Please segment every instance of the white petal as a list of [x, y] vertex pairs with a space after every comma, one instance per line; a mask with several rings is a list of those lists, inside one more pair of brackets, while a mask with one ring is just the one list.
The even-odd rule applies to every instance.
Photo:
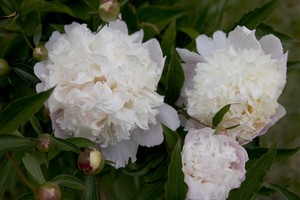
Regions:
[[149, 125], [149, 130], [145, 130], [139, 129], [138, 128], [134, 130], [134, 134], [137, 135], [136, 139], [141, 146], [145, 146], [150, 147], [161, 144], [163, 141], [163, 131], [161, 126], [162, 125], [158, 123], [155, 125]]
[[59, 138], [66, 139], [64, 138], [68, 138], [68, 135], [64, 134], [64, 133], [59, 126], [56, 121], [58, 117], [57, 117], [60, 113], [62, 111], [57, 110], [59, 111], [53, 112], [52, 112], [50, 116], [51, 118], [52, 123], [52, 127], [54, 131], [54, 135]]
[[196, 38], [196, 42], [197, 50], [202, 57], [203, 55], [203, 57], [211, 55], [216, 49], [215, 42], [214, 44], [213, 40], [205, 35], [201, 35]]
[[36, 63], [36, 65], [34, 67], [34, 73], [40, 80], [42, 77], [43, 76], [49, 76], [49, 71], [46, 67], [46, 65], [45, 61], [41, 62]]
[[163, 69], [164, 65], [165, 58], [163, 58], [163, 54], [161, 49], [160, 46], [159, 42], [155, 39], [151, 39], [142, 44], [149, 50], [149, 51], [151, 59], [157, 63], [161, 68], [161, 70]]
[[128, 34], [128, 31], [127, 26], [125, 22], [117, 19], [118, 20], [113, 21], [109, 23], [108, 27], [112, 28], [110, 29], [118, 30], [126, 34]]
[[101, 147], [101, 151], [103, 154], [106, 160], [109, 160], [114, 162], [113, 166], [117, 169], [117, 168], [124, 167], [128, 162], [129, 158], [131, 158], [131, 161], [134, 162], [136, 161], [136, 156], [138, 148], [139, 145], [137, 144], [135, 140], [129, 139], [131, 140], [124, 140], [114, 145], [109, 145], [106, 147], [105, 148]]
[[38, 83], [36, 86], [36, 90], [38, 94], [39, 93], [43, 91], [44, 91], [45, 87], [46, 86], [42, 83]]
[[270, 127], [271, 127], [280, 119], [286, 114], [286, 112], [285, 108], [281, 105], [279, 103], [278, 109], [277, 107], [275, 115], [271, 116], [271, 119], [272, 121], [261, 129], [259, 131], [257, 135], [257, 136], [262, 135], [267, 132]]
[[226, 35], [224, 32], [220, 31], [216, 31], [213, 35], [213, 38], [210, 38], [205, 35], [201, 35], [196, 38], [196, 42], [197, 50], [200, 54], [202, 56], [208, 56], [218, 49], [222, 49], [225, 48], [226, 44]]
[[227, 38], [225, 33], [221, 31], [218, 31], [214, 32], [213, 36], [213, 40], [215, 44], [218, 49], [222, 49], [226, 47], [226, 42]]
[[142, 29], [141, 30], [134, 33], [129, 36], [132, 37], [133, 41], [133, 42], [140, 43], [143, 41], [144, 33]]
[[250, 48], [256, 49], [260, 49], [260, 44], [256, 38], [255, 34], [255, 30], [251, 31], [245, 27], [243, 27], [237, 26], [233, 31], [229, 33], [227, 41], [227, 45], [229, 46], [233, 46], [235, 50], [244, 49], [252, 49]]
[[176, 48], [176, 50], [178, 53], [181, 59], [186, 63], [197, 63], [202, 61], [202, 59], [200, 55], [194, 52], [190, 51], [186, 49]]
[[271, 54], [271, 57], [274, 59], [279, 59], [281, 58], [283, 54], [283, 50], [282, 45], [279, 39], [275, 36], [271, 34], [269, 35], [263, 36], [259, 41], [263, 50], [266, 54]]
[[169, 128], [174, 131], [180, 126], [180, 123], [178, 115], [175, 109], [172, 107], [166, 104], [163, 104], [163, 105], [159, 107], [159, 111], [160, 111], [158, 115], [157, 116], [157, 120]]

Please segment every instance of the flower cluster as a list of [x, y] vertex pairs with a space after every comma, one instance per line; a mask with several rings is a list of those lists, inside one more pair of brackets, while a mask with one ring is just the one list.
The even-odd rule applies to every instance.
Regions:
[[182, 97], [181, 101], [186, 105], [188, 114], [202, 123], [208, 126], [212, 126], [212, 119], [217, 112], [227, 104], [231, 104], [231, 108], [224, 118], [220, 125], [225, 128], [232, 127], [238, 125], [235, 129], [229, 130], [228, 134], [242, 143], [247, 143], [257, 136], [265, 133], [268, 129], [271, 126], [285, 114], [285, 110], [277, 101], [284, 87], [286, 80], [286, 70], [287, 54], [283, 54], [282, 46], [278, 38], [273, 35], [268, 35], [263, 37], [258, 41], [255, 36], [255, 31], [251, 31], [244, 27], [238, 27], [229, 33], [227, 39], [225, 33], [220, 31], [215, 32], [212, 38], [209, 38], [205, 35], [201, 35], [196, 39], [197, 49], [199, 54], [183, 49], [177, 49], [177, 50], [184, 62], [183, 67], [186, 79], [185, 86], [182, 90]]
[[[143, 42], [143, 30], [129, 35], [125, 22], [118, 19], [104, 26], [94, 33], [84, 24], [73, 23], [65, 26], [65, 33], [54, 32], [45, 46], [49, 56], [35, 65], [34, 72], [41, 81], [36, 88], [39, 92], [56, 87], [46, 104], [51, 117], [55, 135], [62, 138], [71, 137], [85, 137], [95, 142], [99, 147], [105, 159], [110, 160], [115, 168], [124, 167], [130, 158], [134, 163], [139, 145], [149, 147], [163, 143], [162, 124], [175, 131], [180, 123], [176, 110], [164, 102], [164, 97], [157, 93], [157, 87], [162, 73], [165, 60], [158, 41], [154, 39]], [[247, 152], [241, 145], [264, 133], [285, 114], [284, 108], [277, 102], [285, 84], [287, 54], [284, 54], [279, 39], [272, 35], [263, 36], [258, 42], [255, 36], [255, 31], [251, 31], [244, 27], [238, 27], [227, 35], [219, 30], [211, 38], [201, 34], [196, 40], [198, 54], [185, 49], [176, 49], [184, 62], [182, 66], [185, 74], [185, 80], [180, 97], [177, 103], [185, 108], [192, 119], [185, 120], [184, 129], [188, 130], [182, 152], [182, 169], [185, 175], [184, 180], [189, 188], [186, 199], [226, 199], [231, 189], [239, 187], [245, 176], [245, 164], [248, 159]], [[225, 131], [220, 133], [212, 129], [212, 119], [221, 108], [228, 104], [232, 105], [219, 125]]]
[[174, 130], [179, 126], [179, 121], [175, 110], [169, 106], [163, 103], [163, 96], [159, 95], [156, 90], [163, 68], [165, 59], [162, 55], [158, 40], [152, 39], [142, 44], [143, 30], [128, 36], [126, 24], [122, 20], [117, 20], [101, 28], [96, 33], [92, 33], [85, 24], [73, 23], [65, 26], [65, 33], [54, 32], [45, 46], [48, 51], [48, 59], [36, 64], [33, 71], [42, 82], [37, 85], [38, 92], [54, 87], [54, 91], [47, 102], [56, 136], [64, 138], [72, 136], [88, 138], [100, 145], [105, 158], [114, 162], [116, 168], [125, 166], [129, 158], [134, 162], [136, 158], [136, 153], [139, 145], [151, 146], [160, 144], [163, 140], [161, 122]]
[[[185, 73], [185, 81], [178, 104], [186, 107], [187, 113], [193, 118], [185, 120], [185, 129], [190, 130], [186, 137], [182, 153], [183, 171], [185, 175], [185, 181], [189, 188], [187, 199], [226, 199], [231, 189], [239, 187], [245, 172], [245, 163], [248, 157], [246, 151], [240, 144], [247, 143], [257, 136], [263, 134], [278, 120], [285, 114], [285, 109], [278, 103], [278, 99], [284, 87], [286, 80], [286, 70], [287, 54], [283, 54], [282, 45], [278, 38], [273, 35], [264, 36], [258, 41], [255, 36], [255, 31], [251, 31], [244, 27], [238, 27], [227, 35], [220, 31], [214, 33], [212, 39], [203, 34], [196, 38], [197, 50], [199, 54], [183, 49], [176, 49], [184, 62], [182, 65]], [[218, 126], [221, 131], [214, 130], [210, 128], [198, 129], [204, 125], [213, 127], [213, 118], [224, 106], [230, 104], [230, 109]]]

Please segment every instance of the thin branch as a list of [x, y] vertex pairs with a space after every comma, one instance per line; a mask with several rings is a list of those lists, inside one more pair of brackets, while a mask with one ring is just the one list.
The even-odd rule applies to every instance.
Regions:
[[13, 165], [16, 171], [16, 172], [22, 181], [33, 191], [35, 190], [36, 186], [31, 183], [24, 175], [16, 162], [12, 155], [10, 151], [8, 151], [7, 154]]

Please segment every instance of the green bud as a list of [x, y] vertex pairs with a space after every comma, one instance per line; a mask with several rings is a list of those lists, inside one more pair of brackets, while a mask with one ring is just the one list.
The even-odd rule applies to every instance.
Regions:
[[47, 59], [48, 57], [48, 50], [43, 46], [39, 46], [35, 48], [34, 49], [32, 54], [34, 59], [38, 61], [42, 61]]
[[47, 182], [43, 184], [38, 186], [35, 190], [34, 193], [34, 199], [37, 200], [60, 200], [61, 198], [61, 192], [60, 187], [56, 184], [52, 182]]
[[80, 154], [77, 161], [78, 167], [82, 172], [88, 175], [95, 175], [101, 172], [104, 167], [105, 160], [101, 152], [94, 148], [88, 147], [90, 148], [87, 148], [82, 152]]
[[118, 1], [116, 0], [102, 0], [100, 1], [99, 10], [99, 15], [102, 20], [106, 22], [108, 22], [116, 20], [118, 18], [120, 11], [120, 6]]
[[5, 59], [1, 58], [0, 59], [0, 77], [3, 77], [7, 75], [11, 69], [8, 63]]
[[56, 146], [55, 142], [53, 138], [50, 134], [45, 133], [40, 135], [39, 135], [36, 140], [36, 149], [41, 152], [48, 152], [54, 149]]

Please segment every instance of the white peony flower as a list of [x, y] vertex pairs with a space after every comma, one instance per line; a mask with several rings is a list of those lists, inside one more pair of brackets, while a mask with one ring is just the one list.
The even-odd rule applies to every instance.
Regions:
[[248, 159], [247, 151], [232, 138], [225, 135], [214, 135], [214, 130], [210, 128], [196, 129], [191, 129], [186, 136], [184, 145], [182, 151], [182, 162], [183, 166], [182, 169], [184, 173], [184, 180], [189, 187], [186, 199], [191, 200], [223, 200], [227, 198], [231, 189], [238, 188], [245, 177], [245, 164]]
[[280, 40], [273, 35], [268, 35], [263, 37], [258, 41], [255, 36], [255, 31], [251, 31], [244, 27], [237, 27], [234, 31], [230, 32], [227, 38], [225, 33], [220, 31], [215, 32], [212, 38], [209, 38], [205, 35], [200, 35], [196, 40], [198, 54], [184, 49], [176, 49], [185, 63], [183, 65], [185, 76], [185, 83], [181, 93], [182, 97], [181, 102], [186, 105], [188, 114], [202, 123], [208, 126], [212, 126], [212, 118], [221, 108], [228, 104], [231, 104], [231, 108], [224, 118], [220, 125], [226, 128], [238, 125], [234, 130], [228, 131], [231, 136], [238, 139], [242, 144], [250, 141], [255, 137], [264, 133], [278, 120], [285, 115], [285, 110], [277, 101], [286, 83], [286, 71], [287, 53], [283, 55], [283, 50]]
[[73, 23], [65, 26], [65, 33], [54, 32], [45, 46], [48, 51], [48, 59], [35, 65], [34, 70], [35, 74], [42, 82], [37, 85], [37, 92], [43, 91], [55, 86], [55, 90], [47, 101], [56, 137], [85, 137], [99, 144], [106, 159], [113, 161], [116, 168], [125, 166], [129, 158], [135, 162], [138, 145], [151, 146], [160, 144], [163, 140], [161, 122], [174, 130], [179, 126], [178, 116], [174, 109], [163, 103], [163, 97], [156, 92], [157, 85], [161, 76], [165, 60], [162, 55], [161, 49], [157, 40], [153, 39], [143, 43], [143, 30], [128, 36], [127, 26], [124, 21], [117, 20], [101, 28], [94, 34], [88, 29], [86, 24]]

